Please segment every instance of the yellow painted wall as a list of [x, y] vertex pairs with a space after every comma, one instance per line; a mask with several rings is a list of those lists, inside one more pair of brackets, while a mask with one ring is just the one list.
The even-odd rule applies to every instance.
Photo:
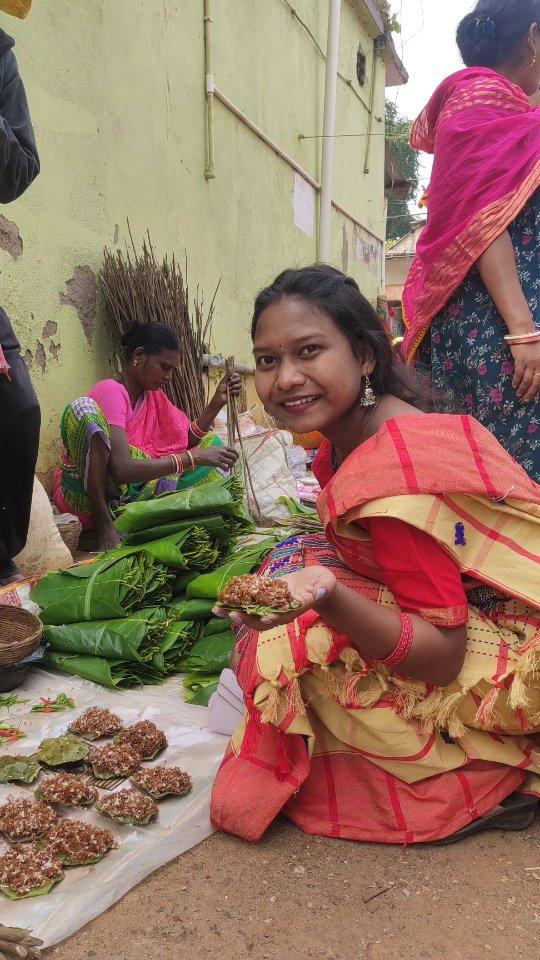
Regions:
[[[215, 180], [205, 180], [205, 133], [203, 0], [54, 0], [36, 0], [30, 18], [22, 23], [2, 16], [2, 26], [16, 37], [16, 52], [27, 89], [42, 162], [42, 174], [24, 197], [1, 212], [19, 227], [24, 252], [16, 259], [0, 250], [2, 301], [21, 339], [43, 409], [43, 429], [40, 468], [46, 472], [57, 457], [58, 420], [64, 404], [111, 370], [110, 349], [100, 317], [93, 323], [91, 271], [98, 271], [103, 246], [124, 245], [128, 216], [136, 239], [149, 230], [158, 253], [188, 251], [191, 286], [199, 284], [209, 297], [221, 277], [214, 337], [216, 350], [249, 361], [249, 319], [254, 293], [284, 267], [312, 262], [316, 257], [316, 233], [311, 239], [293, 223], [294, 172], [219, 102], [215, 104]], [[322, 133], [325, 61], [314, 42], [283, 0], [213, 0], [214, 73], [217, 87], [315, 178], [319, 180], [321, 139], [297, 139]], [[384, 65], [376, 60], [373, 133], [370, 176], [364, 176], [365, 136], [336, 139], [334, 197], [380, 235], [384, 233], [383, 165]], [[373, 40], [359, 16], [359, 0], [344, 0], [338, 90], [337, 133], [360, 134], [367, 132]], [[377, 242], [336, 211], [332, 229], [332, 260], [356, 276], [372, 301], [381, 288], [382, 263]], [[294, 0], [294, 7], [325, 51], [328, 0]], [[361, 91], [356, 80], [356, 53], [360, 42], [368, 57], [367, 82]], [[86, 333], [76, 309], [60, 301], [63, 293], [86, 309]], [[75, 276], [76, 284], [68, 290], [65, 283]]]

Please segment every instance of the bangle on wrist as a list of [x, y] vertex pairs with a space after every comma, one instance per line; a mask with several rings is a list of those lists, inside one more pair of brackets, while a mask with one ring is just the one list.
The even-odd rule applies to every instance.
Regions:
[[392, 654], [384, 660], [379, 660], [382, 664], [388, 667], [394, 667], [402, 663], [409, 655], [411, 651], [414, 639], [414, 625], [412, 619], [406, 614], [400, 612], [399, 614], [401, 625], [401, 630], [398, 642]]
[[198, 424], [196, 420], [193, 420], [190, 425], [190, 431], [197, 439], [201, 440], [206, 436], [208, 431], [203, 431]]
[[518, 344], [535, 343], [540, 341], [540, 331], [533, 331], [529, 333], [504, 335], [504, 341], [509, 344]]
[[175, 454], [171, 454], [170, 458], [173, 465], [173, 471], [174, 475], [179, 476], [183, 474], [184, 470], [184, 466], [179, 457]]
[[188, 450], [186, 450], [185, 453], [189, 461], [189, 470], [194, 471], [195, 469], [195, 462], [193, 454]]

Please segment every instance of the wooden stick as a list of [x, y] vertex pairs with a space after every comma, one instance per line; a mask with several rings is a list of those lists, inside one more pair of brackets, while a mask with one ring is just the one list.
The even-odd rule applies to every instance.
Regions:
[[[230, 394], [229, 388], [227, 389], [228, 441], [230, 446], [234, 445], [236, 435], [238, 438], [238, 442], [240, 449], [240, 461], [244, 479], [244, 486], [249, 507], [249, 490], [252, 496], [257, 513], [259, 523], [262, 524], [262, 513], [257, 498], [242, 438], [237, 406], [236, 398]], [[226, 359], [226, 368], [228, 377], [235, 372], [235, 358], [233, 356]]]

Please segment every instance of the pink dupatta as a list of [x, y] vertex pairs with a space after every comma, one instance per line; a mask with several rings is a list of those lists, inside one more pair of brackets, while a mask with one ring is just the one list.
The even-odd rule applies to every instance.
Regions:
[[428, 219], [417, 245], [417, 253], [407, 279], [403, 295], [404, 317], [407, 331], [402, 348], [407, 361], [412, 362], [432, 320], [457, 289], [475, 263], [516, 217], [540, 185], [540, 108], [533, 108], [521, 89], [492, 69], [473, 67], [453, 74], [441, 84], [412, 128], [411, 145], [416, 149], [434, 154], [434, 166], [428, 196]]
[[190, 421], [187, 415], [173, 405], [162, 390], [147, 392], [143, 401], [138, 407], [129, 421], [126, 428], [129, 443], [141, 450], [153, 458], [157, 458], [182, 451], [187, 449]]

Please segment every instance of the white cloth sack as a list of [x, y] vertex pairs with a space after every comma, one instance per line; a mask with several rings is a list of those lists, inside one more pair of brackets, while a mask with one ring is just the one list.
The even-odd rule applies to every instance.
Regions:
[[26, 545], [14, 561], [23, 576], [29, 579], [42, 577], [49, 572], [67, 568], [72, 565], [73, 561], [72, 555], [63, 540], [56, 525], [51, 504], [43, 487], [38, 479], [34, 477], [34, 484], [29, 531]]

